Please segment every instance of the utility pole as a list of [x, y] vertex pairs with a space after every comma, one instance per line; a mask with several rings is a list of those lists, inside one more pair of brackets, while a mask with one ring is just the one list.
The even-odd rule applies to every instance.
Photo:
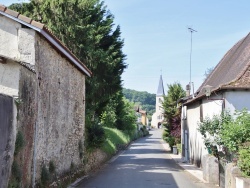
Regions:
[[190, 56], [190, 78], [189, 87], [191, 92], [191, 87], [193, 90], [193, 95], [194, 93], [194, 86], [192, 87], [192, 82], [191, 77], [192, 71], [191, 73], [192, 63], [192, 36], [193, 32], [198, 32], [190, 27], [187, 29], [190, 31], [191, 35], [191, 41]]

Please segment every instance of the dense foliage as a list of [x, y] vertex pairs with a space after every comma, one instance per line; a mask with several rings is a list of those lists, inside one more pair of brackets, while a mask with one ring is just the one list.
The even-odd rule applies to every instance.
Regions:
[[86, 130], [89, 131], [87, 138], [91, 140], [95, 140], [96, 143], [87, 142], [96, 146], [98, 142], [94, 136], [96, 134], [100, 134], [99, 124], [103, 126], [112, 127], [122, 130], [131, 131], [136, 129], [136, 118], [134, 114], [133, 108], [128, 102], [123, 99], [122, 89], [121, 84], [122, 84], [121, 75], [126, 67], [125, 60], [125, 56], [122, 51], [123, 45], [123, 41], [121, 35], [120, 27], [114, 25], [114, 17], [106, 7], [103, 1], [95, 0], [31, 0], [30, 3], [14, 4], [9, 7], [19, 12], [40, 22], [45, 24], [52, 33], [60, 39], [93, 73], [92, 78], [87, 78], [86, 81]]
[[93, 77], [86, 80], [86, 109], [87, 115], [91, 115], [95, 118], [100, 116], [112, 97], [118, 92], [122, 90], [121, 83], [121, 75], [126, 67], [125, 61], [125, 56], [122, 51], [123, 41], [120, 36], [121, 34], [119, 26], [115, 27], [114, 24], [114, 17], [106, 7], [103, 2], [96, 0], [31, 0], [30, 3], [16, 4], [10, 6], [10, 8], [19, 11], [19, 12], [45, 24], [80, 60], [86, 64], [89, 69], [93, 72]]
[[244, 110], [235, 113], [235, 118], [232, 118], [229, 114], [224, 112], [219, 116], [214, 116], [211, 118], [205, 118], [204, 122], [199, 123], [198, 131], [203, 135], [204, 143], [208, 149], [211, 148], [217, 148], [217, 146], [223, 146], [225, 154], [221, 156], [216, 152], [212, 153], [217, 157], [225, 157], [229, 160], [234, 160], [235, 156], [238, 156], [238, 165], [241, 169], [244, 174], [249, 176], [250, 174], [249, 168], [250, 164], [250, 145], [249, 147], [250, 139], [250, 115], [245, 108]]
[[245, 175], [250, 177], [250, 142], [246, 142], [248, 143], [245, 143], [240, 147], [239, 152], [239, 158], [238, 165], [241, 170], [243, 173]]
[[102, 115], [101, 116], [101, 124], [104, 126], [109, 127], [113, 127], [124, 131], [133, 132], [136, 128], [136, 121], [137, 119], [133, 105], [133, 104], [123, 97], [123, 94], [119, 91], [110, 101], [109, 103], [105, 108]]
[[222, 144], [228, 148], [231, 152], [237, 152], [239, 149], [239, 145], [240, 147], [243, 143], [248, 142], [250, 141], [250, 114], [245, 110], [234, 113], [236, 114], [236, 119], [231, 121], [228, 123], [224, 123], [221, 130], [219, 134], [221, 138]]
[[211, 118], [207, 117], [201, 122], [198, 123], [198, 130], [201, 134], [203, 137], [204, 143], [207, 148], [213, 148], [213, 146], [220, 145], [222, 144], [222, 141], [220, 136], [220, 132], [222, 129], [223, 125], [225, 125], [232, 121], [232, 118], [228, 112], [224, 112], [219, 115], [215, 115]]
[[173, 84], [168, 85], [168, 92], [166, 96], [164, 97], [164, 101], [162, 104], [164, 109], [164, 113], [165, 123], [163, 124], [165, 128], [163, 135], [163, 139], [167, 142], [169, 143], [170, 147], [180, 142], [181, 134], [181, 125], [180, 108], [177, 107], [177, 100], [185, 96], [185, 92], [180, 84], [181, 83], [175, 83]]
[[147, 111], [148, 117], [151, 117], [152, 115], [155, 111], [156, 96], [155, 94], [151, 94], [147, 92], [143, 92], [130, 89], [123, 88], [123, 93], [126, 99], [127, 99], [131, 102], [134, 103], [139, 106], [144, 110]]

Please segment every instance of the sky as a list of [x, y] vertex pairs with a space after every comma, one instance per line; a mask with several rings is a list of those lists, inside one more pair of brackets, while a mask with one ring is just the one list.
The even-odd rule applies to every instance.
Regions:
[[[175, 1], [165, 0], [104, 0], [105, 5], [115, 17], [114, 21], [116, 25], [120, 25], [122, 34], [120, 35], [124, 40], [124, 45], [123, 52], [127, 55], [126, 60], [128, 67], [122, 75], [123, 83], [123, 87], [140, 91], [145, 91], [156, 94], [160, 76], [162, 74], [165, 90], [167, 92], [167, 85], [177, 82], [181, 83], [184, 89], [190, 80], [190, 62], [191, 40], [191, 34], [188, 28], [190, 27], [197, 31], [192, 34], [191, 78], [191, 80], [194, 84], [194, 90], [197, 90], [204, 80], [206, 70], [216, 66], [226, 53], [233, 45], [250, 32], [250, 13], [249, 9], [250, 5], [250, 0], [212, 0], [208, 1], [194, 0], [179, 0]], [[0, 4], [9, 5], [15, 2], [26, 2], [23, 0], [18, 1], [10, 0], [0, 0]]]

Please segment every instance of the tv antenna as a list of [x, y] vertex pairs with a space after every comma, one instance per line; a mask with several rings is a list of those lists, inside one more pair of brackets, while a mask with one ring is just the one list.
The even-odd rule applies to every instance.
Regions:
[[191, 92], [191, 87], [193, 90], [193, 95], [194, 93], [194, 86], [192, 88], [191, 84], [192, 84], [191, 75], [192, 71], [191, 73], [192, 63], [192, 36], [193, 32], [197, 32], [197, 31], [190, 27], [188, 27], [189, 32], [190, 30], [191, 35], [191, 39], [190, 54], [190, 83], [189, 81], [190, 90]]

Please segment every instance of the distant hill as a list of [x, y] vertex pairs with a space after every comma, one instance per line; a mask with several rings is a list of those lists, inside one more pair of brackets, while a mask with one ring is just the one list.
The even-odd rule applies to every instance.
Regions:
[[123, 93], [126, 99], [127, 98], [130, 102], [134, 102], [135, 104], [140, 106], [142, 110], [146, 110], [148, 114], [148, 118], [151, 118], [152, 115], [155, 111], [156, 96], [155, 94], [151, 94], [147, 92], [143, 92], [130, 89], [123, 88]]

